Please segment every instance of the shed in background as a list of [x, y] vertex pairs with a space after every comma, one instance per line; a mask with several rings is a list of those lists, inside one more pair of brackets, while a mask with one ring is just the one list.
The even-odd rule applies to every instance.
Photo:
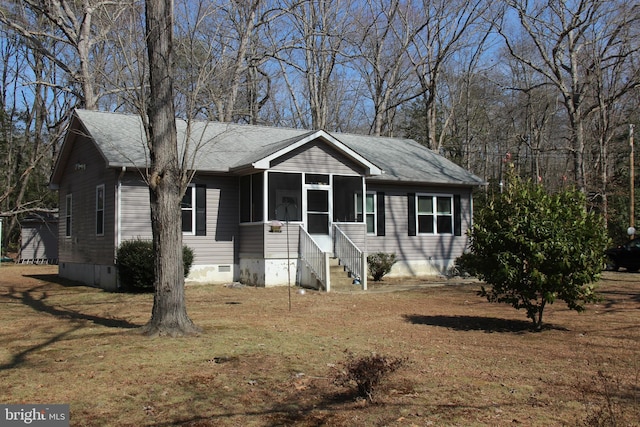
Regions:
[[21, 238], [20, 253], [18, 262], [25, 264], [58, 264], [58, 215], [50, 214], [44, 215], [33, 215], [26, 218], [21, 222]]

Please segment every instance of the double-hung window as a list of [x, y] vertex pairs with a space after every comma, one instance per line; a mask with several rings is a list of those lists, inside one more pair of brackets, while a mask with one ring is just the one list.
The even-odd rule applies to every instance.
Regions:
[[196, 196], [195, 195], [195, 186], [190, 185], [187, 189], [183, 197], [181, 202], [182, 224], [182, 233], [190, 235], [196, 234], [194, 233], [195, 215], [195, 208], [194, 204]]
[[182, 227], [182, 231], [184, 235], [196, 235], [201, 236], [206, 235], [206, 187], [203, 185], [197, 185], [191, 184], [188, 187], [181, 201]]
[[358, 213], [357, 211], [358, 220], [366, 223], [366, 232], [370, 235], [385, 236], [385, 193], [381, 192], [367, 191], [365, 194], [365, 199], [363, 204], [360, 194], [358, 195], [357, 204]]
[[453, 224], [454, 220], [453, 213], [453, 196], [437, 195], [417, 194], [416, 209], [417, 230], [419, 234], [453, 234]]
[[365, 196], [365, 201], [364, 205], [365, 213], [365, 218], [367, 233], [370, 234], [376, 234], [376, 192], [367, 192]]
[[65, 237], [71, 237], [72, 235], [72, 194], [66, 194], [65, 213]]
[[105, 196], [105, 188], [104, 184], [96, 186], [96, 236], [104, 236], [104, 214], [105, 206], [104, 208]]

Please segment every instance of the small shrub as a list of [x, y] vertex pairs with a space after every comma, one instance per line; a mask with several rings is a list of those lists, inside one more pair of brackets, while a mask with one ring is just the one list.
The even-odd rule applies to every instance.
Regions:
[[627, 409], [621, 404], [620, 397], [625, 395], [625, 391], [618, 378], [605, 373], [600, 369], [595, 378], [591, 378], [590, 382], [584, 382], [581, 386], [585, 404], [585, 411], [584, 420], [579, 424], [588, 427], [631, 426], [634, 421], [639, 419], [640, 411], [631, 409]]
[[474, 268], [471, 260], [473, 257], [473, 255], [469, 253], [464, 253], [460, 257], [456, 258], [455, 264], [451, 269], [448, 275], [451, 277], [456, 276], [467, 277], [476, 275], [476, 272]]
[[339, 370], [334, 380], [335, 385], [346, 387], [350, 387], [355, 383], [359, 397], [366, 399], [370, 402], [374, 402], [375, 394], [377, 389], [384, 377], [398, 369], [406, 363], [406, 358], [397, 358], [378, 355], [374, 353], [368, 356], [357, 357], [353, 354], [347, 351], [347, 359], [342, 365], [343, 369]]
[[369, 255], [367, 258], [368, 267], [370, 275], [372, 276], [374, 281], [380, 281], [384, 275], [388, 274], [391, 271], [392, 267], [397, 261], [396, 254], [394, 253], [386, 254], [388, 253], [379, 252]]
[[[126, 291], [147, 292], [153, 291], [154, 281], [155, 277], [154, 270], [154, 254], [152, 242], [147, 240], [136, 239], [123, 242], [118, 249], [117, 254], [116, 266], [118, 270], [121, 288]], [[193, 250], [187, 246], [183, 246], [183, 256], [184, 276], [188, 276], [194, 257]]]

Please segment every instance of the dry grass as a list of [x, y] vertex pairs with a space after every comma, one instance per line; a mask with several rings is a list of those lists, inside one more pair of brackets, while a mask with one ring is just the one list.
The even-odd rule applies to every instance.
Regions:
[[[58, 281], [55, 266], [0, 266], [0, 403], [70, 403], [72, 425], [110, 426], [273, 426], [277, 425], [328, 426], [475, 426], [637, 425], [640, 418], [640, 274], [606, 273], [600, 287], [603, 301], [580, 314], [567, 310], [560, 302], [550, 307], [545, 315], [548, 327], [541, 333], [532, 333], [524, 314], [502, 305], [489, 304], [475, 294], [478, 284], [420, 288], [399, 292], [376, 292], [348, 294], [292, 293], [292, 311], [288, 310], [288, 289], [230, 288], [219, 286], [190, 286], [187, 290], [189, 315], [205, 332], [199, 337], [179, 339], [145, 339], [135, 330], [148, 320], [153, 296], [116, 294]], [[374, 405], [354, 399], [353, 391], [334, 385], [335, 367], [345, 360], [345, 350], [365, 356], [371, 352], [409, 360], [389, 378]], [[387, 288], [400, 285], [387, 280]]]

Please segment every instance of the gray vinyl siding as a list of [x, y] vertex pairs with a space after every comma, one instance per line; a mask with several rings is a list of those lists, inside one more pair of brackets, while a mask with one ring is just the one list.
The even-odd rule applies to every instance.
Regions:
[[273, 258], [285, 258], [289, 256], [292, 258], [298, 258], [299, 229], [299, 223], [289, 224], [288, 234], [286, 224], [283, 224], [281, 232], [270, 232], [270, 223], [256, 223], [254, 224], [245, 224], [240, 227], [240, 256], [249, 258], [256, 257], [268, 259]]
[[251, 224], [244, 224], [240, 226], [239, 251], [243, 256], [258, 257], [263, 257], [264, 253], [265, 224], [261, 223], [255, 223]]
[[152, 240], [152, 231], [150, 217], [149, 188], [138, 172], [129, 172], [121, 179], [120, 200], [120, 236], [122, 241], [137, 239], [148, 240]]
[[271, 169], [278, 171], [293, 171], [323, 173], [329, 173], [351, 175], [360, 175], [364, 173], [364, 169], [349, 158], [321, 141], [315, 141], [293, 151], [271, 162]]
[[[240, 231], [238, 223], [239, 214], [238, 187], [238, 179], [234, 177], [206, 176], [196, 176], [191, 183], [206, 186], [206, 235], [202, 236], [188, 235], [183, 235], [183, 243], [193, 249], [195, 254], [194, 265], [224, 264], [229, 265], [237, 263], [236, 248]], [[132, 173], [127, 175], [122, 181], [121, 198], [121, 241], [138, 238], [151, 240], [152, 236], [150, 217], [149, 190], [147, 186], [138, 175]]]
[[266, 225], [265, 230], [265, 259], [274, 258], [298, 258], [298, 246], [300, 230], [299, 229], [300, 225], [297, 223], [290, 223], [287, 231], [287, 225], [283, 223], [281, 233], [273, 233], [268, 231], [270, 227], [267, 223]]
[[349, 238], [357, 247], [363, 250], [367, 250], [366, 246], [367, 242], [366, 229], [366, 225], [362, 223], [346, 223], [343, 222], [339, 223], [335, 223]]
[[225, 265], [237, 264], [238, 260], [237, 253], [237, 245], [239, 233], [239, 186], [237, 177], [205, 176], [196, 176], [192, 182], [197, 185], [206, 185], [206, 236], [183, 235], [183, 243], [191, 247], [195, 253], [194, 265], [204, 265], [208, 264]]
[[[385, 193], [385, 210], [386, 236], [367, 235], [367, 253], [383, 252], [396, 254], [399, 260], [436, 260], [456, 258], [462, 254], [468, 243], [466, 232], [471, 227], [471, 190], [466, 188], [444, 187], [396, 186], [377, 185], [368, 185], [368, 191], [379, 191]], [[415, 236], [408, 236], [408, 215], [407, 198], [408, 193], [420, 193], [437, 194], [460, 195], [462, 236], [449, 235], [433, 235], [419, 234]]]
[[[70, 154], [65, 167], [64, 176], [59, 185], [60, 220], [59, 233], [59, 257], [60, 263], [112, 264], [114, 257], [114, 237], [115, 187], [116, 178], [114, 169], [108, 169], [101, 155], [90, 140], [78, 134], [73, 142], [74, 148]], [[96, 187], [104, 183], [104, 226], [103, 235], [96, 235]], [[71, 236], [66, 237], [66, 198], [67, 194], [72, 194], [72, 225]]]

